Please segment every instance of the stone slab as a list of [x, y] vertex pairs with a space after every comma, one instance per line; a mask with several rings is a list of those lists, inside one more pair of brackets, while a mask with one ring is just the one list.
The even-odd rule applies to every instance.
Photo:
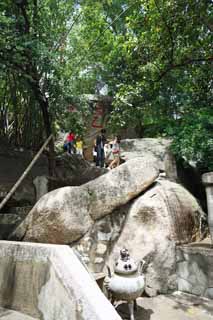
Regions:
[[38, 320], [40, 319], [33, 318], [29, 316], [19, 312], [16, 312], [16, 311], [3, 308], [0, 308], [0, 319], [3, 320]]
[[57, 320], [121, 320], [117, 313], [98, 287], [93, 277], [87, 271], [70, 247], [56, 245], [0, 241], [0, 306], [20, 312], [36, 319]]

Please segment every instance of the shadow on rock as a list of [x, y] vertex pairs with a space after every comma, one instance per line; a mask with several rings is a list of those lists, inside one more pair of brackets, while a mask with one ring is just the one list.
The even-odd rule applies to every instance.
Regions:
[[[139, 306], [137, 306], [137, 311], [134, 312], [135, 318], [135, 320], [150, 320], [153, 313], [154, 312], [150, 309], [145, 309]], [[127, 303], [120, 303], [116, 308], [116, 310], [123, 320], [128, 320], [130, 319], [130, 315]]]

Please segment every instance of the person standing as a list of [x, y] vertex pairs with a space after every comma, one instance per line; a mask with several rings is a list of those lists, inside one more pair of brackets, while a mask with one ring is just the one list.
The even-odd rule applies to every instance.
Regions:
[[106, 137], [105, 136], [105, 129], [102, 129], [100, 134], [96, 137], [96, 150], [97, 154], [96, 161], [96, 166], [104, 167], [104, 161], [105, 157], [104, 152], [104, 146], [107, 141]]
[[120, 165], [120, 137], [116, 136], [113, 141], [112, 144], [112, 149], [113, 159], [109, 166], [109, 169], [112, 169]]
[[75, 135], [74, 133], [70, 131], [66, 138], [66, 143], [67, 141], [66, 146], [67, 144], [67, 150], [68, 154], [73, 154], [74, 152], [74, 145]]
[[75, 147], [76, 145], [76, 154], [81, 155], [79, 156], [83, 157], [83, 142], [80, 136], [78, 136], [76, 140]]

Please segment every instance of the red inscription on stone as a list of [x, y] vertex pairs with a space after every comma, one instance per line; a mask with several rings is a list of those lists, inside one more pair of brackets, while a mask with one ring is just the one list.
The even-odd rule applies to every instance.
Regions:
[[96, 107], [94, 115], [92, 121], [92, 127], [95, 128], [103, 128], [102, 122], [102, 118], [104, 113], [103, 107], [101, 105], [97, 104]]

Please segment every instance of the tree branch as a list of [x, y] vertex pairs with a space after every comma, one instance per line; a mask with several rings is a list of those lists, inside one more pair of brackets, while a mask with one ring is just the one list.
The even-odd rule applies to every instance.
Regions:
[[27, 2], [28, 1], [22, 1], [22, 2], [18, 4], [17, 2], [17, 6], [20, 8], [23, 18], [24, 16], [25, 26], [25, 33], [28, 34], [29, 34], [30, 30], [30, 24], [27, 14], [26, 10]]
[[161, 16], [165, 26], [166, 26], [171, 42], [170, 60], [170, 64], [174, 63], [173, 62], [174, 56], [174, 41], [172, 32], [167, 22], [158, 5], [157, 0], [154, 0], [155, 5], [158, 11]]
[[212, 63], [213, 61], [213, 56], [207, 58], [203, 57], [195, 59], [189, 59], [184, 61], [177, 64], [172, 64], [167, 67], [159, 76], [157, 80], [153, 81], [156, 82], [160, 81], [167, 73], [168, 73], [172, 70], [184, 67], [188, 65], [198, 64], [202, 64], [204, 62], [208, 63]]

